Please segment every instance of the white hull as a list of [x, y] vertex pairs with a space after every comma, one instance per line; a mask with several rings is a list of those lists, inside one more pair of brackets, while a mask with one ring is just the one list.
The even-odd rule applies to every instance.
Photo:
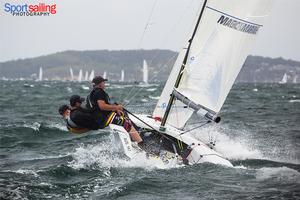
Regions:
[[159, 156], [148, 154], [144, 151], [139, 148], [136, 143], [131, 141], [130, 137], [126, 130], [121, 126], [110, 124], [109, 127], [111, 130], [113, 134], [114, 138], [114, 145], [117, 149], [120, 152], [124, 153], [125, 156], [132, 160], [134, 159], [138, 159], [141, 157], [146, 158], [150, 161], [155, 165], [168, 167], [172, 167], [180, 165], [182, 165], [182, 160], [178, 159], [173, 153], [169, 152], [164, 152]]
[[[188, 145], [190, 149], [190, 152], [186, 158], [184, 158], [187, 162], [190, 165], [208, 162], [211, 163], [223, 165], [230, 167], [234, 166], [229, 161], [220, 154], [211, 148], [201, 141], [197, 140], [191, 135], [187, 133], [180, 136], [181, 131], [177, 129], [173, 128], [169, 126], [166, 126], [166, 130], [163, 134], [170, 136], [179, 140]], [[122, 144], [122, 148], [124, 152], [129, 158], [133, 159], [135, 154], [139, 151], [132, 147], [130, 139], [123, 138], [127, 136], [129, 138], [129, 134], [122, 134], [123, 136], [121, 140]], [[158, 130], [161, 123], [156, 121], [152, 118], [150, 118], [145, 115], [136, 115], [145, 122], [152, 126], [154, 129]], [[130, 117], [135, 124], [140, 127], [145, 128], [149, 128], [149, 127], [134, 117], [130, 115]], [[114, 129], [122, 133], [122, 128], [126, 132], [123, 128], [115, 125], [110, 125], [112, 130]], [[178, 164], [182, 162], [182, 158], [178, 157], [175, 162], [174, 159], [168, 162], [168, 166], [170, 162]], [[115, 131], [112, 132], [116, 135]]]

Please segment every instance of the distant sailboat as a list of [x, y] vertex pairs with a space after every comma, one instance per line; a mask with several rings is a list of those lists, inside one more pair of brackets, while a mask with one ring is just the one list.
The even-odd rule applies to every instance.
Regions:
[[283, 76], [282, 80], [278, 83], [281, 84], [286, 84], [287, 82], [287, 77], [288, 79], [286, 72]]
[[78, 82], [81, 82], [82, 80], [82, 69], [80, 69], [78, 77]]
[[108, 72], [104, 71], [103, 76], [104, 79], [107, 79], [107, 73]]
[[95, 75], [94, 74], [94, 70], [92, 70], [89, 77], [89, 81], [92, 81]]
[[83, 80], [88, 81], [89, 76], [88, 75], [88, 71], [86, 71], [85, 75], [85, 79]]
[[43, 70], [41, 66], [39, 69], [39, 76], [38, 81], [42, 81], [43, 79]]
[[148, 84], [148, 66], [146, 60], [143, 60], [143, 82], [144, 84]]
[[298, 76], [296, 74], [293, 79], [293, 83], [297, 83], [297, 80]]
[[74, 75], [73, 70], [70, 66], [70, 73], [71, 81], [75, 80], [74, 79]]
[[125, 74], [124, 75], [124, 70], [121, 70], [121, 77], [120, 82], [124, 82], [124, 78]]

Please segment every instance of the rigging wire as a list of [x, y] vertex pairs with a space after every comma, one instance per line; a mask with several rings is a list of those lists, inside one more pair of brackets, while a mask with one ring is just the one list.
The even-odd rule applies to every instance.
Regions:
[[[126, 107], [138, 93], [139, 95], [139, 91], [140, 92], [144, 89], [143, 87], [137, 88], [138, 87], [133, 87], [129, 92], [127, 96], [125, 97], [123, 101], [125, 104]], [[177, 55], [176, 54], [170, 58], [167, 62], [166, 64], [162, 64], [162, 65], [160, 68], [159, 66], [160, 69], [157, 74], [153, 76], [150, 80], [151, 81], [157, 77], [159, 73], [160, 74], [163, 71], [161, 70], [165, 70], [164, 66], [163, 68], [162, 66], [165, 65], [172, 61]], [[130, 96], [131, 96], [129, 100], [126, 99]], [[127, 102], [127, 103], [125, 102], [126, 100]], [[134, 91], [135, 90], [137, 91]]]
[[209, 123], [211, 123], [211, 121], [206, 121], [206, 122], [200, 125], [195, 127], [183, 132], [176, 136], [180, 136], [184, 134], [192, 131], [199, 128], [204, 126], [205, 125]]
[[157, 0], [155, 0], [154, 4], [153, 5], [149, 16], [147, 20], [147, 22], [144, 29], [141, 37], [138, 44], [138, 49], [140, 49], [142, 43], [147, 30], [150, 24], [151, 26], [151, 23], [149, 23], [152, 17], [154, 11], [155, 5], [156, 7]]
[[[137, 46], [137, 49], [141, 49], [142, 43], [144, 39], [146, 32], [149, 26], [153, 24], [151, 23], [150, 22], [150, 21], [152, 17], [154, 10], [155, 6], [156, 8], [157, 0], [155, 0], [153, 4], [149, 15], [147, 19], [146, 24], [140, 39]], [[126, 97], [125, 97], [123, 101], [121, 101], [122, 104], [125, 103], [126, 100], [132, 92], [132, 89], [133, 91], [135, 87], [133, 87], [129, 92]], [[124, 94], [122, 93], [123, 94], [119, 96], [121, 96]]]
[[147, 123], [131, 112], [124, 108], [124, 112], [125, 111], [140, 121], [146, 125], [152, 130], [159, 134], [160, 135], [164, 138], [171, 142], [172, 143], [174, 143], [174, 141], [173, 141], [168, 137], [164, 134], [158, 130], [157, 130], [152, 126]]
[[[178, 22], [179, 24], [187, 13], [188, 14], [192, 12], [188, 12], [192, 6], [194, 4], [195, 0], [192, 0], [188, 6], [182, 11], [177, 20], [174, 21], [177, 22], [173, 25], [168, 34], [166, 34], [162, 44], [163, 44], [163, 47], [167, 42], [167, 41], [170, 37], [169, 38], [170, 33], [174, 32], [174, 28], [175, 30], [178, 26]], [[127, 102], [126, 105], [128, 105], [132, 99], [136, 96], [136, 94], [140, 92], [140, 91], [144, 89], [142, 88], [137, 89], [137, 87], [133, 87], [129, 92], [122, 102], [121, 101], [122, 104], [126, 102]], [[150, 21], [152, 17], [154, 10], [154, 9], [156, 6], [157, 0], [156, 0], [153, 5], [146, 25], [140, 40], [138, 46], [138, 48], [140, 48], [149, 25], [151, 25]], [[164, 65], [168, 64], [175, 56], [172, 56], [167, 62], [160, 67], [160, 69], [156, 75], [149, 80], [151, 81], [155, 78], [165, 69]], [[151, 67], [151, 65], [155, 59], [159, 54], [158, 51], [150, 60], [149, 64]], [[138, 92], [135, 92], [134, 96], [129, 99], [131, 100], [127, 100], [127, 98], [131, 96], [135, 89]]]
[[[211, 131], [206, 131], [208, 139], [207, 144], [216, 144], [218, 134], [215, 134], [215, 139], [213, 142], [213, 135]], [[199, 120], [203, 120], [205, 118], [203, 118], [198, 115], [197, 115]]]

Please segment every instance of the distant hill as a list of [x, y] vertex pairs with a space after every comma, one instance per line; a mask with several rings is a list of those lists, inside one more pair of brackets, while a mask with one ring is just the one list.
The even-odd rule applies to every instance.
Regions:
[[[102, 75], [104, 71], [107, 71], [109, 79], [113, 81], [120, 80], [120, 70], [125, 70], [126, 81], [142, 81], [142, 64], [144, 59], [148, 62], [149, 70], [149, 79], [153, 81], [164, 81], [166, 80], [178, 54], [179, 53], [168, 50], [121, 50], [117, 51], [99, 50], [94, 51], [66, 51], [34, 58], [22, 59], [5, 62], [0, 63], [0, 77], [13, 78], [36, 78], [40, 67], [43, 67], [44, 77], [50, 79], [70, 79], [70, 67], [74, 70], [74, 75], [78, 75], [79, 70], [83, 69], [83, 75], [88, 71], [95, 70], [95, 75]], [[288, 82], [296, 78], [300, 83], [300, 62], [278, 58], [273, 59], [256, 56], [249, 56], [246, 61], [242, 70], [236, 81], [249, 82], [279, 82], [285, 72], [288, 76]]]
[[279, 82], [282, 78], [285, 72], [288, 77], [288, 82], [298, 81], [296, 82], [300, 84], [300, 62], [291, 60], [286, 60], [282, 58], [271, 58], [256, 56], [248, 56], [244, 65], [236, 81], [249, 82]]

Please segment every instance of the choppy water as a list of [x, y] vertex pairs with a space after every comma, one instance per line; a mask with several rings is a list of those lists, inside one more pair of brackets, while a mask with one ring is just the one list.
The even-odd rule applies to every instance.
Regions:
[[[217, 149], [227, 157], [234, 164], [233, 168], [210, 164], [205, 164], [175, 168], [164, 168], [152, 164], [143, 159], [132, 162], [126, 161], [112, 152], [111, 136], [107, 130], [96, 131], [81, 135], [73, 135], [67, 132], [63, 122], [57, 112], [57, 108], [62, 104], [66, 103], [70, 95], [75, 94], [86, 96], [89, 91], [83, 88], [89, 83], [50, 82], [0, 81], [0, 160], [0, 199], [300, 199], [300, 85], [255, 84], [238, 84], [234, 86], [221, 112], [223, 120], [219, 125], [211, 126], [195, 131], [195, 136], [207, 140], [209, 136], [217, 137]], [[151, 85], [138, 92], [129, 105], [128, 109], [135, 112], [152, 112], [163, 85]], [[133, 86], [112, 84], [108, 87], [108, 91], [118, 102], [123, 101], [126, 96], [133, 97], [129, 93]]]

